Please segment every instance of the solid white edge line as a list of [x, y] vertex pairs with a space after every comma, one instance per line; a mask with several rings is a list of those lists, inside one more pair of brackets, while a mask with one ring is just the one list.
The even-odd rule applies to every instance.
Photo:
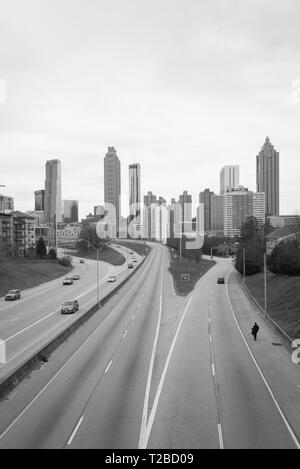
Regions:
[[177, 329], [171, 346], [165, 364], [161, 377], [153, 404], [149, 419], [148, 424], [146, 428], [146, 433], [145, 438], [143, 442], [143, 446], [138, 449], [146, 449], [147, 447], [152, 428], [159, 402], [160, 397], [163, 387], [166, 376], [176, 342], [182, 326], [184, 320], [189, 307], [192, 300], [192, 296], [189, 300], [187, 305], [183, 313]]
[[220, 423], [218, 423], [218, 431], [219, 439], [220, 449], [223, 450], [224, 448], [224, 442], [223, 437], [222, 428]]
[[256, 360], [248, 344], [239, 324], [235, 314], [233, 308], [229, 295], [229, 290], [228, 286], [231, 273], [229, 273], [226, 283], [226, 288], [227, 296], [230, 308], [234, 319], [238, 329], [244, 342], [249, 353], [262, 379], [275, 405], [285, 425], [297, 448], [300, 449], [300, 443], [292, 429], [278, 403], [267, 381]]
[[211, 367], [212, 365], [212, 373], [214, 377], [216, 376], [214, 364], [212, 363]]
[[107, 374], [112, 364], [112, 359], [105, 370], [105, 374]]
[[[164, 273], [164, 269], [162, 272], [161, 286], [160, 297], [160, 302], [158, 318], [155, 336], [152, 350], [147, 379], [144, 402], [142, 418], [138, 448], [141, 449], [145, 448], [145, 444], [147, 425], [148, 406], [149, 406], [150, 391], [155, 358], [158, 341], [161, 322], [162, 312], [162, 299], [163, 291]], [[164, 250], [163, 255], [165, 258]]]
[[84, 418], [84, 416], [82, 415], [76, 426], [71, 435], [67, 443], [67, 444], [69, 447], [72, 443], [82, 423]]

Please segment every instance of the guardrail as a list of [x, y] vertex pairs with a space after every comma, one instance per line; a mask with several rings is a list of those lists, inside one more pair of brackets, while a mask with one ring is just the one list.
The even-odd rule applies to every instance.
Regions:
[[40, 349], [34, 352], [34, 354], [16, 369], [12, 373], [12, 374], [4, 378], [0, 383], [0, 399], [4, 398], [25, 379], [27, 378], [32, 371], [42, 364], [47, 362], [52, 353], [84, 324], [105, 305], [110, 298], [115, 295], [128, 280], [137, 272], [147, 259], [151, 251], [151, 247], [149, 245], [149, 249], [144, 258], [134, 271], [132, 272], [124, 279], [110, 292], [102, 298], [98, 304], [96, 304], [65, 329], [61, 330], [55, 337], [50, 339], [49, 341], [42, 345]]
[[288, 349], [291, 353], [294, 350], [292, 346], [293, 339], [279, 326], [277, 322], [272, 319], [271, 317], [258, 302], [252, 294], [250, 290], [246, 284], [242, 281], [242, 277], [240, 276], [242, 288], [251, 302], [253, 304], [254, 304], [257, 309], [259, 314], [263, 317], [272, 329], [281, 339], [284, 344]]

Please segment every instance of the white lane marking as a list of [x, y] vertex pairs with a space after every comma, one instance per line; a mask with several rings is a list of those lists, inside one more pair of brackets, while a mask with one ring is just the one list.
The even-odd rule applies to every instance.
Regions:
[[127, 332], [129, 331], [126, 330], [123, 335], [123, 339], [127, 336]]
[[209, 335], [209, 340], [211, 344], [212, 342], [212, 337], [213, 336]]
[[50, 317], [59, 312], [59, 310], [57, 310], [44, 317], [18, 332], [4, 340], [7, 342], [18, 336], [38, 324]]
[[148, 444], [149, 439], [153, 425], [158, 406], [160, 397], [163, 387], [168, 369], [171, 359], [177, 340], [179, 334], [184, 320], [189, 307], [192, 300], [192, 297], [191, 297], [184, 311], [175, 334], [163, 371], [161, 377], [153, 404], [148, 423], [143, 440], [144, 441], [140, 441], [139, 449], [146, 449]]
[[105, 374], [107, 374], [110, 368], [111, 368], [112, 362], [111, 360], [110, 362], [105, 370]]
[[274, 395], [267, 381], [256, 360], [252, 352], [242, 331], [235, 314], [233, 308], [229, 295], [229, 290], [228, 286], [231, 273], [229, 273], [226, 283], [226, 287], [227, 297], [232, 314], [235, 322], [243, 340], [248, 351], [261, 377], [274, 403], [285, 425], [297, 448], [300, 449], [300, 443], [297, 438], [290, 425]]
[[224, 448], [224, 442], [223, 437], [222, 428], [220, 423], [218, 423], [218, 431], [219, 439], [220, 449], [223, 450]]
[[72, 433], [72, 434], [67, 443], [67, 444], [69, 447], [72, 443], [82, 423], [84, 418], [83, 414], [76, 426]]
[[209, 323], [211, 323], [211, 317], [209, 315], [208, 321], [209, 319]]
[[212, 365], [212, 373], [214, 377], [216, 376], [215, 369], [215, 367], [213, 363], [212, 363], [211, 367]]
[[20, 319], [17, 317], [13, 319], [12, 318], [11, 322], [15, 322]]
[[[164, 280], [164, 269], [162, 272], [161, 286], [160, 295], [160, 303], [159, 310], [158, 319], [154, 341], [151, 356], [148, 372], [145, 394], [143, 410], [139, 441], [138, 449], [146, 448], [147, 444], [146, 438], [147, 424], [148, 407], [149, 405], [150, 391], [155, 358], [158, 341], [160, 328], [161, 324], [162, 310], [163, 284]], [[163, 257], [165, 258], [164, 250], [163, 252]]]

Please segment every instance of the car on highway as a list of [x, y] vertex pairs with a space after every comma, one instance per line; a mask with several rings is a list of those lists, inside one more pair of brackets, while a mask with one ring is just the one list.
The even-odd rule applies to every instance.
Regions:
[[137, 263], [138, 262], [137, 259], [133, 259], [133, 263]]
[[73, 283], [74, 283], [72, 278], [65, 278], [63, 282], [63, 285], [66, 286], [73, 285]]
[[84, 264], [85, 262], [85, 260], [81, 259], [80, 262], [80, 264]]
[[135, 268], [134, 267], [134, 265], [135, 264], [132, 263], [128, 264], [128, 268], [131, 269]]
[[61, 307], [61, 314], [75, 314], [78, 310], [79, 312], [79, 304], [77, 300], [68, 300], [63, 303]]
[[20, 299], [21, 299], [21, 291], [19, 290], [10, 290], [5, 296], [5, 301], [14, 301]]
[[225, 284], [225, 280], [224, 277], [219, 277], [217, 283], [218, 284]]
[[80, 275], [76, 274], [75, 274], [71, 277], [73, 281], [77, 281], [80, 280]]
[[114, 276], [109, 276], [108, 279], [108, 283], [115, 283], [116, 281], [116, 277]]

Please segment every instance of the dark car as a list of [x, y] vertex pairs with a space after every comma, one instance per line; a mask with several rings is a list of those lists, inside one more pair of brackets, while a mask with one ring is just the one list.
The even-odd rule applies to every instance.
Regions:
[[13, 301], [17, 300], [21, 298], [21, 294], [20, 290], [10, 290], [5, 296], [5, 301]]
[[80, 275], [76, 274], [75, 274], [72, 276], [72, 280], [75, 281], [81, 280], [80, 279]]
[[80, 264], [84, 264], [85, 262], [85, 260], [81, 259], [80, 262]]
[[219, 277], [217, 283], [220, 284], [225, 284], [225, 280], [224, 277]]
[[73, 283], [74, 283], [72, 278], [65, 278], [64, 282], [63, 280], [63, 285], [66, 286], [73, 285]]
[[129, 265], [128, 263], [128, 268], [131, 269], [135, 268], [134, 267], [134, 266], [131, 262]]
[[78, 310], [79, 312], [79, 304], [77, 300], [67, 300], [69, 301], [65, 301], [61, 307], [61, 314], [75, 314]]

